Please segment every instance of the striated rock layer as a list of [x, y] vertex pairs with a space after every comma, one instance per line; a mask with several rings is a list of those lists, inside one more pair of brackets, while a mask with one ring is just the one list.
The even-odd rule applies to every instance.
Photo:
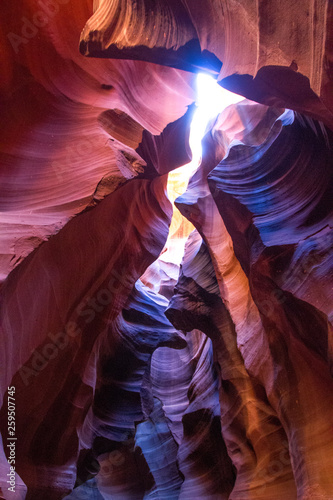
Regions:
[[215, 361], [219, 375], [219, 396], [221, 411], [221, 426], [228, 453], [236, 469], [236, 481], [229, 498], [233, 499], [242, 498], [270, 498], [274, 499], [287, 498], [296, 498], [296, 490], [290, 463], [287, 438], [275, 411], [269, 403], [263, 385], [249, 375], [244, 365], [244, 361], [237, 345], [237, 334], [229, 312], [221, 299], [213, 265], [207, 247], [197, 232], [192, 232], [186, 248], [180, 277], [175, 289], [175, 294], [170, 302], [167, 314], [176, 327], [190, 329], [195, 325], [208, 335], [212, 340]]
[[[332, 500], [333, 487], [332, 196], [333, 97], [332, 88], [332, 1], [209, 0], [205, 2], [130, 0], [21, 0], [0, 3], [1, 208], [0, 247], [0, 366], [1, 398], [0, 497], [9, 500], [113, 499], [302, 500]], [[189, 133], [195, 107], [195, 72], [203, 70], [218, 78], [219, 84], [247, 97], [211, 120], [204, 141], [203, 160], [183, 195], [190, 158]], [[9, 490], [9, 399], [15, 400], [15, 470], [12, 474], [15, 492]], [[166, 192], [180, 194], [168, 241], [172, 210]], [[182, 260], [183, 247], [192, 223], [196, 230], [189, 236]], [[167, 187], [167, 175], [181, 166], [175, 173]]]
[[[145, 269], [159, 254], [167, 235], [170, 213], [170, 205], [164, 194], [165, 177], [153, 181], [133, 180], [108, 197], [95, 208], [71, 220], [58, 234], [42, 245], [33, 253], [11, 274], [2, 289], [2, 357], [1, 362], [3, 377], [1, 382], [2, 395], [8, 385], [15, 385], [17, 392], [17, 423], [18, 441], [24, 463], [22, 473], [31, 479], [32, 472], [31, 467], [40, 463], [42, 472], [47, 464], [64, 466], [75, 459], [77, 451], [76, 427], [81, 420], [91, 393], [87, 386], [95, 387], [94, 377], [83, 384], [85, 368], [97, 337], [105, 330], [109, 321], [114, 320], [121, 310], [135, 282]], [[123, 226], [124, 221], [140, 209], [141, 216]], [[27, 462], [27, 454], [32, 458], [30, 468]], [[39, 484], [37, 469], [34, 487]], [[26, 420], [26, 414], [31, 415], [31, 425]], [[14, 343], [21, 348], [11, 350]], [[53, 424], [57, 414], [57, 427]]]
[[[219, 73], [222, 85], [231, 90], [268, 105], [284, 106], [315, 115], [333, 125], [333, 109], [330, 91], [332, 83], [331, 30], [332, 7], [329, 1], [283, 2], [275, 0], [268, 5], [265, 1], [244, 0], [234, 1], [209, 0], [205, 4], [204, 13], [200, 3], [184, 0], [180, 2], [159, 0], [158, 2], [123, 0], [99, 0], [93, 15], [86, 24], [81, 34], [80, 50], [82, 54], [92, 57], [101, 57], [144, 60], [190, 71], [205, 70], [212, 73]], [[323, 96], [323, 103], [317, 96]]]
[[[277, 120], [272, 126], [271, 132], [261, 144], [252, 148], [249, 155], [247, 145], [237, 145], [230, 148], [228, 156], [209, 174], [209, 186], [202, 171], [195, 175], [186, 193], [175, 201], [177, 206], [196, 227], [206, 242], [214, 267], [222, 300], [230, 315], [235, 331], [238, 349], [243, 358], [246, 371], [262, 385], [269, 403], [280, 421], [287, 438], [297, 491], [297, 499], [328, 498], [332, 490], [332, 480], [331, 476], [333, 440], [329, 430], [332, 420], [332, 393], [333, 383], [330, 372], [332, 347], [328, 319], [320, 310], [284, 291], [274, 282], [274, 275], [270, 270], [268, 257], [261, 236], [267, 245], [277, 243], [259, 222], [264, 219], [260, 212], [266, 204], [249, 204], [246, 198], [246, 183], [251, 187], [251, 197], [256, 198], [257, 191], [263, 200], [263, 186], [267, 184], [265, 174], [274, 187], [280, 178], [293, 196], [287, 195], [286, 209], [298, 210], [300, 221], [317, 209], [321, 216], [319, 220], [314, 217], [304, 224], [305, 238], [325, 226], [331, 213], [320, 207], [328, 185], [323, 186], [323, 194], [316, 197], [311, 207], [312, 191], [307, 191], [306, 211], [302, 206], [297, 206], [293, 198], [298, 193], [293, 190], [287, 174], [293, 167], [293, 161], [287, 162], [287, 173], [283, 167], [283, 155], [279, 155], [277, 165], [266, 160], [264, 172], [260, 166], [262, 157], [270, 153], [283, 133], [299, 150], [306, 149], [308, 142], [303, 141], [297, 122], [282, 127], [283, 121]], [[279, 266], [288, 266], [284, 258], [290, 249], [283, 247], [283, 243], [292, 243], [288, 239], [288, 217], [281, 209], [274, 211], [274, 204], [269, 202], [269, 228], [274, 237], [283, 226], [285, 242], [279, 237], [281, 245], [274, 248], [274, 257]], [[214, 166], [212, 153], [213, 141], [209, 139], [210, 148], [201, 170], [208, 172]], [[310, 159], [303, 167], [310, 173], [315, 168], [316, 158]], [[233, 182], [237, 183], [237, 194], [231, 193], [227, 186]], [[245, 163], [239, 171], [238, 152], [244, 155]], [[313, 337], [313, 331], [320, 332], [318, 342]], [[296, 184], [295, 178], [295, 188], [302, 189], [302, 184]], [[306, 130], [312, 124], [302, 124]], [[321, 442], [322, 435], [326, 436], [325, 442]], [[252, 209], [252, 217], [246, 206]], [[293, 230], [302, 237], [302, 232]], [[226, 166], [226, 173], [220, 172]], [[214, 194], [215, 202], [208, 187]], [[256, 168], [261, 175], [256, 176]]]

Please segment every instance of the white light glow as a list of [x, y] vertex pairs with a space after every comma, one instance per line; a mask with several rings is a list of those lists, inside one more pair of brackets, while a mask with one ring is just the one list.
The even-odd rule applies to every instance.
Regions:
[[208, 123], [213, 119], [227, 107], [232, 104], [239, 102], [244, 99], [244, 97], [233, 93], [221, 87], [214, 78], [207, 74], [200, 73], [197, 77], [196, 85], [197, 89], [197, 97], [196, 102], [197, 108], [192, 121], [189, 141], [192, 153], [192, 160], [190, 164], [197, 167], [200, 164], [202, 152], [201, 141], [206, 131]]
[[[224, 89], [210, 76], [206, 74], [198, 74], [196, 82], [196, 104], [197, 108], [194, 114], [191, 125], [189, 142], [192, 153], [192, 158], [191, 162], [169, 173], [168, 180], [168, 196], [172, 204], [176, 198], [186, 191], [187, 185], [190, 178], [197, 169], [201, 163], [202, 151], [201, 141], [207, 131], [209, 122], [215, 118], [227, 107], [244, 99], [244, 97], [234, 94]], [[168, 240], [159, 259], [179, 266], [184, 252], [184, 248], [189, 234], [194, 228], [191, 223], [180, 214], [177, 209], [174, 212], [170, 228]]]

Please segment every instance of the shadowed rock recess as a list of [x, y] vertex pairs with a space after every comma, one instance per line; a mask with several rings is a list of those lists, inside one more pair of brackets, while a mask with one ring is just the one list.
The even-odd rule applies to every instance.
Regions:
[[[333, 202], [333, 4], [328, 0], [206, 0], [18, 0], [0, 3], [0, 125], [0, 388], [0, 499], [8, 500], [333, 500]], [[243, 96], [242, 101], [228, 106], [209, 121], [202, 142], [202, 160], [195, 170], [185, 166], [191, 161], [190, 132], [196, 109], [196, 74], [207, 72], [222, 87]]]

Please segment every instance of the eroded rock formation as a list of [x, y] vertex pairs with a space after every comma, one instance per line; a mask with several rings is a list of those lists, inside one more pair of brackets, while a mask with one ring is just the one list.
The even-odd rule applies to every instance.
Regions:
[[[333, 486], [332, 197], [333, 104], [332, 99], [332, 6], [330, 1], [208, 1], [204, 3], [184, 1], [24, 0], [1, 5], [1, 181], [1, 304], [1, 409], [0, 496], [6, 500], [85, 499], [332, 500]], [[186, 189], [185, 166], [178, 175], [171, 172], [191, 161], [189, 134], [195, 107], [195, 73], [202, 69], [217, 77], [221, 86], [242, 94], [246, 99], [225, 109], [209, 123], [203, 142], [203, 158]], [[15, 400], [15, 435], [9, 434], [9, 402]], [[172, 206], [167, 196], [173, 190], [178, 215], [172, 219]]]

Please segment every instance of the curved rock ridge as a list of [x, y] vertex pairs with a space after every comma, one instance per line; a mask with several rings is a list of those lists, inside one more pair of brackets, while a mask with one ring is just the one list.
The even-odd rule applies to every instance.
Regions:
[[[258, 271], [270, 276], [278, 286], [293, 293], [295, 297], [309, 304], [297, 303], [302, 311], [309, 310], [310, 316], [314, 316], [321, 332], [314, 343], [315, 348], [332, 364], [332, 341], [331, 337], [332, 299], [330, 280], [323, 279], [319, 286], [318, 276], [330, 275], [332, 267], [332, 247], [331, 243], [332, 207], [330, 194], [332, 190], [331, 153], [332, 134], [316, 122], [297, 115], [294, 121], [288, 119], [288, 113], [284, 113], [274, 122], [274, 114], [270, 118], [271, 131], [268, 135], [267, 122], [265, 118], [259, 124], [259, 129], [263, 126], [261, 134], [254, 128], [256, 134], [250, 134], [253, 147], [242, 143], [231, 142], [226, 157], [208, 174], [208, 182], [217, 206], [232, 237], [235, 253], [248, 276], [254, 263]], [[219, 133], [218, 124], [213, 135], [218, 142], [216, 150], [220, 151], [225, 136]], [[266, 308], [271, 309], [272, 305], [268, 300]], [[316, 140], [309, 140], [313, 134]], [[286, 198], [279, 196], [282, 191]], [[321, 174], [318, 179], [317, 174], [321, 169]], [[206, 171], [210, 169], [211, 159]], [[288, 136], [282, 144], [282, 138]], [[269, 190], [269, 198], [265, 197]]]
[[[100, 463], [100, 470], [96, 477], [98, 487], [104, 498], [142, 498], [151, 480], [149, 469], [155, 482], [155, 487], [149, 487], [166, 497], [178, 486], [173, 477], [177, 473], [176, 457], [177, 447], [168, 427], [161, 405], [158, 401], [150, 401], [152, 395], [147, 392], [145, 380], [150, 369], [150, 361], [153, 353], [159, 346], [167, 346], [180, 349], [186, 345], [185, 341], [174, 329], [163, 313], [169, 301], [153, 292], [138, 281], [122, 311], [98, 339], [94, 346], [86, 376], [95, 370], [94, 399], [86, 417], [80, 434], [81, 446], [92, 447], [93, 454]], [[174, 452], [174, 474], [169, 469], [170, 460], [164, 464], [165, 471], [158, 472], [157, 457], [152, 447], [153, 440], [157, 439], [159, 455], [168, 457]], [[134, 441], [135, 437], [135, 446], [140, 447], [149, 467], [144, 466], [144, 461], [134, 449]], [[112, 456], [114, 471], [110, 463]], [[179, 474], [178, 485], [182, 482]], [[153, 432], [157, 433], [154, 439]]]
[[[333, 460], [332, 195], [332, 132], [333, 128], [332, 43], [333, 3], [328, 0], [208, 0], [204, 3], [185, 0], [24, 0], [0, 3], [0, 120], [2, 132], [0, 142], [0, 334], [1, 340], [0, 497], [9, 500], [60, 500], [64, 498], [138, 500], [168, 499], [195, 500], [331, 500]], [[188, 221], [184, 223], [179, 212], [171, 221], [173, 194], [184, 190], [186, 167], [173, 173], [167, 189], [167, 174], [190, 160], [188, 137], [194, 109], [195, 73], [202, 70], [218, 78], [219, 84], [248, 98], [228, 108], [209, 124], [203, 145], [203, 161], [176, 204]], [[15, 493], [8, 490], [8, 419], [10, 386], [15, 386]], [[179, 276], [178, 269], [192, 224], [197, 228], [188, 240]]]
[[[63, 0], [54, 0], [54, 4], [44, 5], [37, 0], [22, 0], [19, 13], [17, 4], [1, 4], [1, 17], [5, 27], [1, 32], [3, 49], [1, 61], [5, 77], [1, 82], [6, 105], [15, 92], [25, 93], [33, 83], [40, 85], [59, 102], [65, 101], [68, 106], [73, 102], [91, 106], [92, 111], [116, 108], [126, 112], [153, 133], [160, 133], [165, 126], [183, 114], [185, 108], [193, 99], [193, 90], [191, 89], [192, 75], [161, 66], [152, 66], [138, 61], [112, 61], [83, 58], [79, 52], [78, 47], [81, 30], [93, 11], [93, 1]], [[35, 92], [31, 97], [32, 101], [38, 100], [38, 96]], [[157, 109], [158, 104], [165, 108]]]
[[[330, 336], [327, 320], [309, 305], [299, 302], [283, 292], [275, 283], [265, 267], [252, 265], [251, 260], [241, 266], [235, 252], [241, 238], [248, 258], [258, 256], [264, 247], [259, 235], [249, 230], [249, 218], [241, 220], [249, 211], [236, 200], [246, 198], [246, 188], [240, 189], [237, 195], [226, 197], [221, 189], [233, 181], [233, 172], [216, 176], [221, 165], [233, 159], [234, 149], [237, 158], [237, 146], [230, 148], [229, 153], [213, 173], [215, 203], [204, 175], [214, 168], [215, 154], [212, 139], [208, 138], [209, 148], [202, 164], [202, 173], [197, 172], [186, 193], [176, 200], [176, 204], [183, 214], [193, 223], [207, 244], [213, 263], [222, 299], [230, 315], [235, 328], [238, 348], [244, 360], [245, 367], [250, 376], [256, 378], [265, 389], [269, 403], [275, 411], [287, 436], [293, 471], [295, 477], [298, 499], [329, 498], [332, 482], [330, 472], [333, 441], [328, 437], [328, 422], [332, 422], [332, 379], [330, 373]], [[309, 212], [314, 212], [319, 204], [318, 218], [315, 222], [315, 230], [327, 224], [327, 210], [320, 207], [327, 186], [322, 185], [322, 191], [317, 198], [310, 195], [310, 206], [299, 207], [298, 220], [309, 221]], [[288, 238], [289, 220], [273, 210], [269, 214], [272, 237], [266, 239], [264, 243], [274, 242], [275, 232], [281, 231], [284, 226]], [[266, 139], [258, 149], [267, 149], [268, 156], [282, 133], [292, 136], [302, 125], [297, 121], [295, 127], [286, 125], [268, 147]], [[232, 232], [240, 233], [240, 239], [234, 242], [227, 230], [224, 219], [232, 224]], [[250, 169], [243, 168], [236, 176], [239, 187]], [[314, 154], [311, 161], [304, 163], [310, 175], [317, 161]], [[265, 178], [266, 169], [270, 172], [272, 162], [267, 162], [257, 179]], [[294, 195], [287, 185], [285, 190], [289, 204], [293, 204]], [[310, 132], [324, 145], [323, 136], [316, 128]], [[318, 329], [320, 339], [317, 343], [312, 336], [312, 328]], [[229, 211], [226, 202], [235, 199], [233, 210]], [[256, 165], [254, 155], [249, 164], [254, 172]], [[307, 229], [304, 223], [305, 236], [310, 235], [314, 228]], [[265, 187], [258, 189], [258, 201]], [[319, 440], [324, 433], [327, 437], [324, 443]], [[318, 456], [325, 457], [320, 466]], [[272, 124], [272, 134], [277, 125]], [[258, 153], [259, 165], [262, 156]], [[313, 442], [322, 443], [316, 447]], [[255, 190], [250, 194], [255, 198]], [[254, 202], [254, 221], [256, 215]], [[306, 150], [308, 144], [303, 143]]]
[[[265, 1], [244, 0], [232, 1], [210, 0], [206, 2], [204, 15], [200, 4], [186, 0], [180, 2], [159, 0], [153, 4], [147, 0], [139, 2], [128, 0], [101, 0], [82, 31], [80, 49], [82, 54], [97, 57], [143, 60], [196, 72], [200, 68], [209, 71], [220, 72], [220, 78], [231, 90], [263, 103], [311, 112], [319, 111], [333, 126], [332, 103], [328, 90], [331, 83], [331, 52], [330, 25], [332, 10], [328, 0], [287, 3], [275, 0], [268, 5]], [[317, 100], [315, 94], [322, 95], [326, 105]], [[295, 78], [303, 89], [297, 94]], [[260, 70], [264, 70], [261, 77], [253, 79]], [[299, 70], [301, 74], [293, 76]]]
[[233, 486], [232, 476], [229, 472], [230, 499], [245, 498], [267, 499], [296, 498], [296, 490], [290, 463], [287, 438], [276, 413], [268, 402], [264, 387], [255, 379], [251, 378], [246, 369], [240, 352], [237, 347], [235, 327], [229, 314], [221, 299], [214, 268], [207, 247], [195, 230], [188, 239], [178, 283], [166, 314], [177, 328], [185, 328], [190, 329], [195, 326], [199, 328], [211, 338], [215, 362], [218, 368], [222, 434], [228, 454], [236, 469], [236, 481]]
[[113, 108], [120, 112], [112, 128], [118, 140], [126, 144], [127, 126], [122, 125], [122, 120], [127, 123], [125, 114], [153, 134], [158, 134], [170, 123], [182, 116], [194, 98], [193, 75], [179, 70], [137, 61], [114, 61], [83, 58], [78, 51], [79, 36], [83, 26], [92, 13], [93, 1], [61, 0], [22, 0], [21, 5], [0, 3], [1, 24], [0, 33], [2, 50], [0, 58], [1, 72], [1, 129], [0, 157], [1, 211], [0, 248], [0, 278], [2, 282], [14, 266], [40, 243], [56, 232], [74, 215], [82, 211], [92, 200], [96, 187], [104, 177], [112, 178], [115, 186], [123, 179], [123, 173], [119, 171], [113, 150], [109, 146], [109, 136], [104, 128], [104, 113]]
[[119, 141], [121, 143], [134, 150], [136, 149], [142, 140], [142, 136], [144, 128], [142, 126], [121, 110], [113, 109], [115, 110], [110, 109], [103, 112], [99, 115], [98, 120], [100, 124], [113, 140]]
[[[142, 406], [140, 391], [143, 377], [150, 366], [150, 359], [153, 353], [158, 347], [165, 346], [183, 348], [187, 343], [177, 333], [163, 314], [169, 302], [164, 297], [155, 293], [138, 281], [133, 290], [122, 311], [118, 316], [95, 342], [91, 357], [91, 364], [96, 363], [96, 380], [93, 385], [94, 389], [94, 401], [85, 422], [82, 432], [82, 439], [85, 445], [93, 443], [94, 439], [103, 438], [115, 441], [125, 441], [129, 435], [134, 434], [135, 423], [143, 419]], [[94, 370], [88, 366], [85, 378]]]
[[305, 120], [300, 116], [296, 116], [292, 124], [284, 124], [283, 116], [271, 125], [270, 134], [258, 145], [239, 144], [231, 148], [227, 157], [222, 160], [207, 177], [212, 190], [217, 189], [235, 197], [253, 213], [255, 223], [265, 244], [270, 246], [277, 244], [290, 244], [309, 237], [327, 225], [332, 223], [332, 206], [330, 202], [332, 195], [332, 134], [316, 122]]
[[[328, 225], [314, 235], [299, 242], [292, 256], [289, 266], [285, 266], [283, 272], [279, 272], [276, 265], [270, 265], [274, 274], [274, 279], [278, 285], [289, 291], [296, 297], [312, 305], [317, 309], [325, 314], [332, 325], [333, 323], [332, 295], [330, 279], [326, 279], [333, 273], [332, 233]], [[279, 259], [274, 256], [273, 262]], [[333, 359], [332, 352], [329, 359]], [[331, 342], [331, 350], [333, 347], [333, 342]]]
[[[180, 380], [186, 383], [183, 390], [184, 403], [188, 406], [187, 391], [191, 393], [192, 406], [195, 410], [192, 418], [202, 433], [206, 427], [211, 405], [211, 397], [215, 398], [215, 412], [219, 413], [217, 386], [207, 374], [211, 374], [208, 354], [211, 350], [210, 340], [198, 332], [186, 340], [179, 337], [163, 313], [169, 301], [149, 290], [138, 281], [122, 312], [110, 326], [112, 330], [100, 336], [90, 360], [98, 360], [97, 380], [93, 407], [89, 411], [81, 432], [82, 444], [88, 446], [94, 436], [93, 453], [100, 461], [100, 469], [93, 487], [102, 493], [103, 498], [153, 498], [179, 498], [183, 477], [177, 462], [177, 439], [181, 441], [171, 420], [167, 419], [164, 412], [172, 419], [168, 403], [175, 400], [175, 388], [177, 395]], [[169, 364], [178, 355], [183, 361], [188, 360], [189, 370], [178, 364], [177, 386], [171, 384], [163, 360]], [[144, 480], [145, 471], [139, 456], [136, 456], [136, 469], [133, 460], [133, 441], [131, 437], [135, 433], [135, 446], [139, 448], [146, 460], [155, 483], [151, 485], [148, 477]], [[194, 401], [206, 392], [205, 400], [207, 407], [202, 417], [196, 415], [201, 405]], [[174, 407], [181, 417], [184, 411], [178, 404]], [[211, 430], [210, 443], [215, 443], [216, 434]], [[151, 371], [149, 360], [154, 349], [163, 346], [154, 351]], [[189, 442], [181, 454], [189, 453]], [[163, 396], [163, 409], [160, 401], [155, 395]], [[75, 491], [66, 498], [77, 498]], [[122, 391], [115, 398], [114, 390]], [[190, 416], [191, 401], [186, 413]], [[169, 347], [183, 348], [177, 352]], [[195, 474], [200, 482], [200, 471]], [[195, 375], [200, 377], [201, 381], [195, 381]], [[204, 434], [205, 442], [207, 448], [207, 438]], [[212, 461], [218, 454], [213, 454]], [[212, 470], [209, 476], [214, 477]]]
[[172, 350], [165, 348], [158, 349], [152, 356], [151, 369], [151, 391], [154, 397], [158, 399], [162, 402], [164, 412], [169, 422], [170, 429], [178, 445], [182, 444], [183, 432], [182, 417], [189, 403], [187, 394], [193, 375], [193, 367], [191, 362], [195, 348], [197, 345], [196, 339], [192, 342], [186, 338], [187, 344], [185, 348], [179, 351]]
[[188, 14], [182, 2], [158, 0], [154, 2], [147, 0], [139, 2], [126, 1], [112, 2], [105, 0], [100, 0], [96, 10], [85, 26], [81, 34], [80, 50], [83, 55], [97, 57], [144, 60], [189, 71], [209, 70], [217, 74], [220, 70], [221, 63], [216, 56], [207, 52], [202, 53], [196, 33]]
[[[218, 379], [213, 360], [213, 351], [211, 341], [200, 332], [196, 334], [200, 341], [194, 358], [196, 362], [195, 369], [188, 390], [189, 403], [182, 417], [183, 429], [183, 438], [179, 448], [178, 457], [180, 470], [185, 479], [180, 491], [179, 499], [186, 499], [196, 495], [202, 498], [228, 498], [234, 482], [234, 475], [232, 467], [221, 432], [219, 396], [218, 391]], [[193, 337], [193, 333], [188, 335]]]
[[[107, 322], [115, 319], [123, 307], [134, 284], [150, 263], [156, 259], [166, 241], [171, 215], [171, 206], [165, 196], [165, 178], [161, 177], [151, 181], [134, 179], [101, 201], [95, 208], [72, 219], [59, 233], [43, 244], [12, 272], [2, 287], [1, 319], [1, 331], [2, 345], [1, 358], [2, 374], [1, 383], [2, 397], [12, 379], [17, 391], [17, 425], [21, 450], [22, 464], [20, 469], [24, 480], [37, 487], [38, 478], [46, 464], [53, 466], [74, 463], [78, 445], [76, 430], [91, 395], [88, 385], [94, 388], [94, 374], [82, 381], [95, 340], [106, 329]], [[53, 420], [56, 413], [58, 420], [56, 427]]]
[[153, 135], [145, 130], [143, 131], [142, 140], [136, 149], [136, 153], [140, 155], [147, 163], [147, 171], [152, 170], [160, 175], [167, 173], [190, 162], [192, 156], [189, 145], [189, 141], [190, 127], [196, 107], [192, 104], [183, 116], [166, 127], [160, 135]]
[[[69, 108], [65, 102], [58, 104], [55, 98], [42, 91], [39, 86], [35, 86], [40, 100], [30, 105], [31, 95], [24, 106], [29, 116], [29, 122], [24, 116], [19, 118], [32, 128], [22, 135], [20, 145], [12, 146], [14, 125], [7, 127], [2, 150], [5, 160], [0, 174], [3, 188], [1, 202], [1, 216], [2, 226], [0, 230], [1, 242], [0, 274], [3, 279], [7, 276], [8, 272], [49, 236], [59, 231], [70, 217], [90, 206], [94, 205], [129, 179], [142, 174], [147, 177], [156, 172], [151, 162], [156, 160], [156, 167], [164, 169], [164, 173], [187, 162], [189, 157], [186, 147], [189, 123], [193, 112], [192, 107], [182, 118], [168, 125], [160, 138], [153, 135], [125, 113], [108, 110], [99, 115], [99, 110], [72, 103]], [[19, 98], [15, 103], [15, 110], [8, 108], [8, 121], [12, 112], [18, 115], [25, 98]], [[49, 132], [52, 136], [51, 145], [45, 147], [44, 152], [37, 146], [44, 141]], [[149, 167], [135, 149], [141, 148], [149, 163]], [[85, 170], [81, 167], [86, 161], [90, 166]], [[169, 146], [173, 140], [177, 140], [177, 145]], [[105, 131], [101, 131], [97, 121], [101, 124]], [[44, 122], [43, 127], [38, 125], [39, 120]], [[25, 158], [25, 153], [29, 152], [29, 159]], [[80, 121], [76, 123], [73, 113]], [[77, 199], [79, 191], [81, 197]]]
[[[179, 351], [166, 348], [157, 349], [152, 358], [151, 373], [152, 392], [163, 404], [163, 408], [169, 423], [169, 427], [179, 447], [177, 458], [181, 475], [184, 479], [178, 494], [181, 499], [189, 498], [193, 495], [199, 495], [203, 498], [227, 498], [233, 478], [230, 460], [226, 452], [220, 429], [220, 411], [218, 395], [218, 380], [212, 362], [212, 348], [210, 340], [198, 330], [194, 330], [186, 335], [187, 347]], [[155, 449], [157, 455], [160, 453], [156, 444]]]
[[[186, 348], [177, 351], [169, 348], [159, 348], [153, 353], [149, 380], [146, 391], [162, 402], [164, 411], [172, 436], [179, 447], [177, 463], [179, 464], [180, 474], [183, 479], [183, 484], [179, 485], [176, 480], [174, 487], [180, 486], [180, 490], [175, 498], [187, 498], [195, 494], [205, 498], [226, 498], [233, 478], [230, 461], [225, 449], [221, 435], [219, 420], [220, 412], [218, 393], [218, 381], [213, 364], [211, 341], [198, 330], [194, 330], [186, 335]], [[163, 463], [169, 463], [170, 458], [164, 456], [160, 439], [151, 438], [151, 446], [148, 450], [153, 469], [155, 471], [154, 460], [158, 464], [163, 458]], [[145, 279], [150, 280], [151, 285], [159, 287], [164, 291], [167, 284], [166, 280], [154, 281], [154, 274], [158, 272], [158, 268], [152, 266], [147, 271]], [[163, 266], [163, 254], [156, 263], [171, 274], [169, 269]], [[168, 493], [173, 499], [171, 475], [169, 481]], [[155, 432], [155, 427], [151, 425], [151, 432]], [[158, 497], [164, 493], [158, 489]], [[147, 450], [141, 448], [146, 457]]]
[[140, 448], [145, 458], [155, 482], [153, 488], [145, 495], [144, 499], [178, 500], [179, 494], [183, 479], [178, 467], [177, 456], [178, 446], [170, 430], [168, 421], [163, 410], [161, 401], [153, 397], [154, 405], [148, 419], [144, 421], [137, 426], [135, 440], [136, 446]]
[[326, 97], [325, 92], [323, 98], [319, 98], [317, 94], [312, 90], [309, 79], [295, 70], [292, 63], [290, 67], [277, 65], [265, 66], [260, 68], [254, 78], [250, 75], [244, 75], [234, 74], [222, 79], [219, 83], [221, 86], [233, 92], [244, 96], [249, 99], [265, 105], [283, 108], [289, 108], [313, 118], [324, 123], [332, 130], [333, 128], [333, 109], [332, 102]]
[[[268, 4], [264, 1], [242, 0], [233, 1], [211, 0], [205, 4], [205, 16], [199, 4], [184, 0], [186, 6], [197, 32], [201, 47], [214, 53], [224, 63], [219, 77], [224, 77], [234, 74], [248, 74], [254, 76], [260, 68], [271, 65], [288, 66], [294, 62], [301, 73], [310, 79], [312, 89], [319, 94], [321, 87], [326, 80], [328, 67], [323, 63], [324, 54], [329, 57], [330, 51], [325, 45], [326, 40], [330, 37], [329, 18], [330, 2], [325, 0], [316, 3], [311, 0], [303, 2], [297, 1], [292, 4], [282, 1], [274, 0]], [[274, 80], [270, 79], [269, 85], [274, 87]], [[321, 32], [314, 30], [314, 26]]]

